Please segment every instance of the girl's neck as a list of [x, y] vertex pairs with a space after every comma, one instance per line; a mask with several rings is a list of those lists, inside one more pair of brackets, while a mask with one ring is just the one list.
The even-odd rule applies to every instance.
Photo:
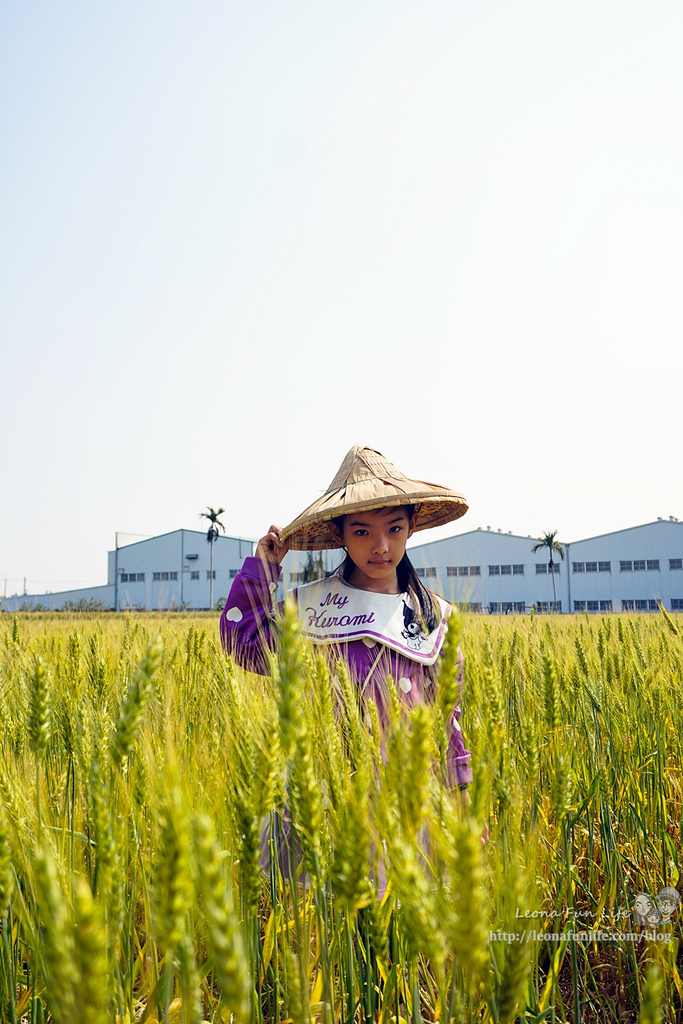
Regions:
[[347, 581], [352, 586], [356, 588], [375, 593], [397, 595], [401, 593], [396, 572], [385, 579], [373, 579], [365, 574], [356, 565]]

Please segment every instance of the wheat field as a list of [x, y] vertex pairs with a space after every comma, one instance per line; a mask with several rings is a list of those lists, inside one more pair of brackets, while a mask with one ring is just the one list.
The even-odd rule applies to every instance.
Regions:
[[[116, 1022], [354, 1022], [674, 1021], [682, 1018], [680, 913], [637, 924], [633, 902], [678, 887], [681, 855], [681, 745], [683, 741], [683, 623], [669, 616], [454, 617], [433, 703], [407, 711], [392, 686], [386, 728], [373, 704], [361, 704], [342, 667], [333, 671], [302, 643], [292, 611], [282, 621], [280, 649], [270, 678], [248, 675], [222, 654], [214, 615], [22, 615], [0, 619], [0, 1013], [4, 1022]], [[446, 719], [457, 693], [457, 645], [465, 654], [462, 728], [473, 758], [474, 780], [466, 799], [445, 784]]]

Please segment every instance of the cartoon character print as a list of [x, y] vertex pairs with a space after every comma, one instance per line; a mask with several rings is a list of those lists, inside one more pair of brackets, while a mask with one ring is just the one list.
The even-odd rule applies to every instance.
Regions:
[[633, 909], [636, 923], [642, 927], [654, 927], [670, 921], [677, 912], [681, 901], [680, 895], [675, 888], [667, 886], [662, 889], [655, 898], [641, 892], [635, 899]]
[[658, 908], [662, 923], [668, 923], [677, 912], [681, 901], [680, 895], [676, 889], [666, 885], [659, 893], [656, 898], [656, 903]]
[[403, 610], [404, 628], [400, 634], [407, 640], [407, 645], [411, 650], [420, 651], [423, 640], [427, 639], [428, 635], [422, 631], [422, 626], [414, 610], [403, 600]]

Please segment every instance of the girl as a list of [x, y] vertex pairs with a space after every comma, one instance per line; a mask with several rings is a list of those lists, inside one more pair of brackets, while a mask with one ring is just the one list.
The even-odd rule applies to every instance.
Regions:
[[[332, 662], [341, 657], [346, 661], [352, 678], [365, 696], [375, 699], [381, 719], [385, 715], [388, 675], [395, 680], [407, 704], [433, 699], [438, 660], [447, 628], [448, 603], [425, 588], [406, 554], [406, 543], [413, 532], [449, 522], [463, 515], [468, 507], [464, 497], [446, 487], [409, 479], [375, 450], [355, 445], [348, 453], [326, 493], [283, 530], [274, 525], [258, 543], [254, 557], [248, 557], [234, 581], [221, 617], [221, 636], [224, 648], [245, 668], [263, 674], [268, 672], [268, 653], [276, 644], [271, 596], [277, 590], [281, 563], [289, 548], [300, 550], [343, 548], [347, 555], [337, 570], [325, 579], [300, 586], [294, 593], [303, 632], [314, 644], [323, 646]], [[449, 725], [448, 769], [450, 784], [464, 789], [473, 778], [459, 725], [460, 705], [455, 706]]]

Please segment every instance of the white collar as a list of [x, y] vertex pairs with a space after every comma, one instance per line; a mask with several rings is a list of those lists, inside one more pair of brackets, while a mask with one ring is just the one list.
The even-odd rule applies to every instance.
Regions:
[[327, 578], [298, 587], [296, 593], [302, 632], [316, 644], [346, 643], [366, 638], [378, 641], [409, 659], [427, 665], [434, 664], [439, 655], [447, 628], [446, 619], [451, 606], [437, 595], [433, 595], [440, 616], [436, 627], [429, 635], [422, 632], [418, 616], [407, 594], [384, 594], [361, 590], [347, 583], [341, 576], [334, 574]]

